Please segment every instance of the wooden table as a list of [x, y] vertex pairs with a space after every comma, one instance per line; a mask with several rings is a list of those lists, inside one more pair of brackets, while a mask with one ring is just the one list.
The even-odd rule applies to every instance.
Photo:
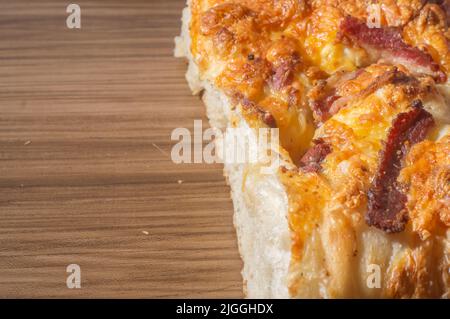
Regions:
[[[187, 164], [176, 165], [170, 160], [171, 141], [169, 136], [176, 126], [192, 129], [194, 119], [205, 119], [204, 107], [198, 98], [191, 96], [184, 78], [185, 61], [172, 58], [173, 37], [179, 33], [181, 12], [185, 0], [77, 1], [81, 8], [81, 29], [68, 29], [66, 25], [66, 3], [61, 1], [0, 1], [0, 297], [242, 297], [241, 268], [232, 220], [232, 202], [219, 165]], [[68, 289], [66, 284], [68, 264], [78, 264], [81, 268], [81, 289]]]

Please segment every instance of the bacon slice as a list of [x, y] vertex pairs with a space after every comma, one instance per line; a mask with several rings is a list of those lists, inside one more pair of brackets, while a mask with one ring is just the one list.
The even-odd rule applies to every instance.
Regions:
[[323, 95], [319, 98], [315, 100], [313, 98], [310, 102], [310, 106], [313, 112], [315, 119], [319, 122], [324, 122], [332, 116], [330, 112], [331, 107], [335, 101], [342, 97], [336, 94], [336, 89], [331, 89], [323, 93]]
[[268, 111], [266, 111], [258, 106], [255, 102], [252, 101], [240, 93], [235, 93], [233, 97], [235, 103], [241, 103], [244, 109], [245, 110], [249, 112], [255, 112], [263, 122], [271, 128], [276, 128], [277, 126], [276, 120], [272, 114]]
[[[338, 72], [332, 75], [326, 80], [319, 80], [313, 89], [308, 93], [310, 110], [312, 110], [314, 117], [317, 122], [322, 123], [329, 119], [333, 115], [338, 112], [341, 107], [336, 106], [339, 105], [344, 105], [348, 99], [340, 96], [337, 91], [339, 86], [346, 81], [354, 79], [364, 72], [363, 68], [353, 72]], [[339, 101], [339, 104], [334, 102]]]
[[424, 139], [428, 130], [434, 123], [432, 115], [422, 108], [422, 103], [418, 100], [413, 102], [413, 108], [411, 111], [399, 114], [393, 122], [384, 148], [380, 154], [380, 161], [377, 173], [368, 193], [368, 211], [366, 215], [366, 221], [369, 226], [374, 226], [389, 233], [402, 232], [409, 218], [406, 208], [407, 198], [397, 180], [401, 167], [402, 160], [409, 150], [412, 145], [421, 141]]
[[272, 84], [275, 90], [280, 90], [289, 85], [293, 83], [294, 77], [294, 73], [296, 69], [300, 62], [300, 57], [295, 53], [288, 58], [282, 61], [279, 65], [274, 68], [272, 78]]
[[412, 73], [421, 73], [429, 75], [439, 82], [446, 82], [446, 74], [441, 70], [439, 66], [432, 58], [429, 54], [415, 47], [410, 46], [403, 41], [400, 29], [393, 27], [369, 28], [364, 22], [350, 16], [347, 16], [340, 25], [341, 36], [345, 36], [362, 47], [375, 58], [379, 59], [381, 58], [392, 64], [401, 64], [408, 68]]
[[339, 85], [349, 80], [353, 80], [365, 71], [362, 69], [347, 75], [342, 76], [342, 79], [337, 84], [329, 83], [326, 81], [319, 82], [309, 93], [310, 103], [310, 107], [313, 111], [314, 117], [318, 122], [323, 122], [327, 120], [348, 104], [351, 100], [361, 100], [373, 93], [380, 88], [390, 83], [399, 83], [409, 81], [415, 81], [415, 79], [398, 70], [396, 67], [378, 76], [363, 89], [357, 93], [352, 95], [342, 96], [338, 94]]
[[319, 172], [321, 169], [321, 163], [329, 153], [333, 152], [331, 146], [321, 139], [318, 139], [313, 141], [315, 145], [308, 150], [305, 154], [300, 161], [300, 165], [301, 169], [305, 172]]

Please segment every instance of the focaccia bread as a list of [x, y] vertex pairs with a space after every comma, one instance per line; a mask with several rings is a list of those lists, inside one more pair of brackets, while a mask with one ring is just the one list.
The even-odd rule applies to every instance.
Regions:
[[189, 65], [186, 77], [194, 94], [202, 93], [211, 126], [223, 130], [228, 127], [243, 128], [255, 134], [258, 128], [277, 127], [280, 135], [279, 168], [272, 174], [261, 174], [260, 163], [225, 163], [224, 172], [230, 185], [235, 210], [234, 221], [243, 262], [244, 293], [251, 298], [447, 298], [450, 290], [450, 86], [448, 75], [450, 70], [449, 31], [450, 6], [447, 1], [395, 0], [360, 1], [355, 0], [190, 0], [183, 14], [182, 35], [176, 39], [176, 56], [188, 58]]

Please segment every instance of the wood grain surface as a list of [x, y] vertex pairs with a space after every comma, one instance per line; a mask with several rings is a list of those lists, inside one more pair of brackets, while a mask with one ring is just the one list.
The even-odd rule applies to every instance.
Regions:
[[[205, 119], [203, 105], [197, 97], [191, 96], [184, 78], [186, 63], [172, 57], [173, 37], [179, 33], [181, 12], [185, 0], [77, 1], [81, 8], [82, 29], [72, 30], [66, 27], [66, 6], [71, 2], [59, 1], [0, 1], [0, 297], [123, 297], [127, 298], [176, 297], [242, 297], [241, 268], [232, 220], [232, 202], [219, 165], [188, 164], [176, 165], [170, 160], [171, 132], [176, 127], [192, 128], [194, 119]], [[81, 266], [81, 289], [67, 289], [66, 284], [66, 266], [74, 263]]]

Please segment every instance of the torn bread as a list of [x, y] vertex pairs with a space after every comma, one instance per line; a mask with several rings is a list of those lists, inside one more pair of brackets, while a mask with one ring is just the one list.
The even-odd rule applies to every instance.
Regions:
[[449, 197], [450, 161], [449, 154], [450, 140], [447, 72], [450, 66], [445, 5], [424, 4], [420, 1], [380, 1], [367, 5], [359, 1], [267, 1], [259, 0], [247, 1], [191, 0], [183, 13], [182, 35], [176, 39], [175, 56], [188, 58], [189, 65], [186, 77], [194, 95], [201, 92], [211, 126], [223, 130], [228, 127], [243, 128], [256, 136], [257, 128], [276, 126], [280, 132], [280, 167], [271, 174], [261, 174], [260, 163], [224, 163], [224, 173], [230, 185], [235, 212], [234, 221], [243, 263], [244, 293], [251, 298], [412, 298], [449, 296], [450, 226]]

